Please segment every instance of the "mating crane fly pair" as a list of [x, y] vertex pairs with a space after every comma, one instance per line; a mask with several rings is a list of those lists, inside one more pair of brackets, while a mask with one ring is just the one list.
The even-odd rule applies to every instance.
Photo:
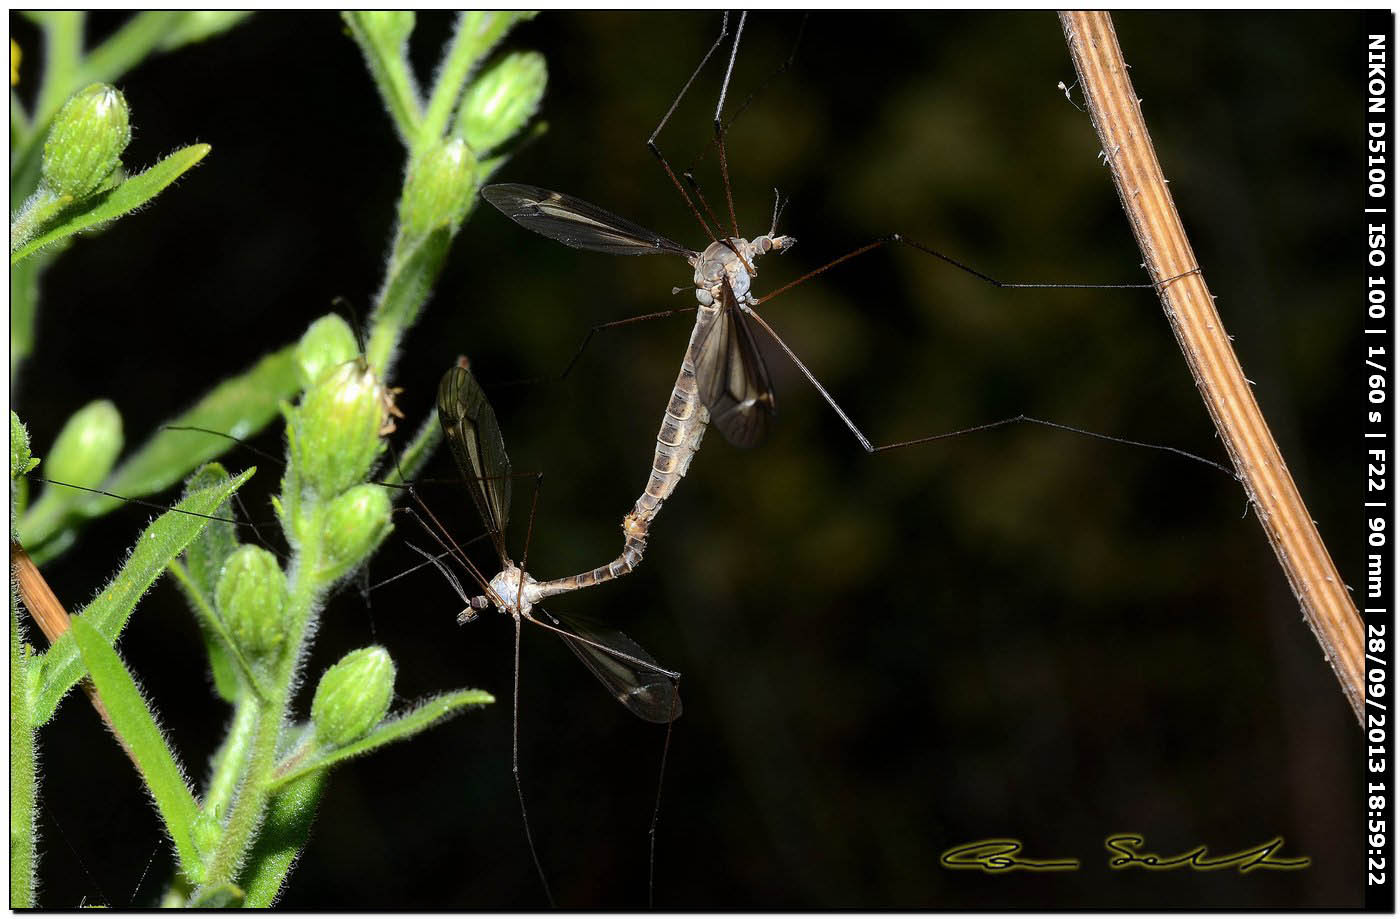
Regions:
[[[733, 235], [719, 236], [702, 217], [696, 202], [720, 225], [688, 173], [695, 199], [679, 181], [654, 142], [687, 89], [727, 35], [727, 24], [647, 143], [712, 241], [703, 251], [696, 251], [577, 197], [527, 184], [511, 183], [484, 186], [482, 196], [511, 220], [525, 228], [573, 248], [615, 255], [669, 254], [685, 259], [691, 265], [697, 305], [695, 323], [657, 437], [648, 483], [623, 522], [624, 546], [617, 559], [587, 572], [540, 582], [508, 558], [503, 540], [509, 500], [509, 465], [491, 407], [464, 362], [447, 373], [439, 389], [439, 412], [447, 437], [504, 567], [491, 581], [475, 575], [487, 593], [469, 600], [472, 612], [492, 605], [516, 619], [537, 622], [530, 612], [542, 599], [604, 583], [630, 573], [642, 562], [652, 521], [683, 478], [711, 423], [735, 446], [752, 448], [762, 440], [777, 406], [772, 384], [752, 327], [761, 327], [820, 394], [869, 454], [915, 445], [953, 435], [939, 434], [876, 447], [755, 308], [762, 301], [750, 290], [760, 256], [793, 248], [796, 239], [776, 232], [782, 204], [776, 203], [769, 232], [751, 239], [740, 238], [730, 193], [721, 115], [734, 61], [731, 56], [715, 117], [716, 142]], [[667, 721], [680, 710], [671, 672], [663, 669], [625, 636], [611, 649], [605, 641], [583, 642], [556, 628], [585, 663], [633, 712], [648, 720]], [[909, 246], [1000, 288], [1152, 289], [1154, 284], [1009, 283], [997, 280], [946, 255], [895, 233], [874, 241], [805, 274], [762, 299], [769, 299], [843, 262], [889, 243]], [[975, 431], [1023, 421], [1069, 430], [1078, 429], [1022, 416], [969, 428]], [[741, 16], [734, 43], [735, 54], [745, 19]], [[1170, 447], [1122, 442], [1183, 453]]]
[[792, 248], [796, 239], [776, 234], [777, 207], [769, 233], [750, 240], [732, 237], [714, 242], [699, 253], [582, 200], [526, 184], [503, 184], [484, 187], [483, 197], [517, 223], [571, 247], [622, 255], [663, 253], [681, 256], [692, 266], [698, 307], [696, 322], [658, 434], [652, 470], [645, 489], [623, 521], [625, 542], [622, 554], [611, 563], [577, 575], [540, 582], [510, 559], [504, 541], [511, 494], [511, 469], [495, 414], [464, 358], [446, 373], [439, 387], [438, 409], [444, 433], [503, 567], [490, 581], [472, 571], [486, 593], [470, 599], [459, 620], [465, 622], [492, 605], [515, 620], [518, 635], [522, 619], [554, 630], [619, 701], [644, 720], [669, 722], [679, 715], [678, 674], [660, 668], [644, 650], [621, 634], [576, 636], [532, 616], [535, 605], [546, 598], [600, 584], [631, 572], [641, 562], [651, 522], [686, 472], [709, 424], [714, 423], [730, 443], [745, 448], [760, 443], [776, 407], [771, 380], [744, 312], [756, 303], [749, 288], [759, 256]]

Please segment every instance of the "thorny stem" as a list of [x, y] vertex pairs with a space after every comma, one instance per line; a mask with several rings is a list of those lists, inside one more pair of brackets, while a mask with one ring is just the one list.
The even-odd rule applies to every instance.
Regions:
[[1158, 161], [1109, 14], [1102, 12], [1061, 12], [1061, 22], [1090, 113], [1122, 203], [1154, 280], [1178, 278], [1159, 287], [1163, 307], [1206, 405], [1290, 585], [1358, 720], [1363, 718], [1363, 644], [1361, 620], [1291, 476], [1235, 354], [1198, 265]]

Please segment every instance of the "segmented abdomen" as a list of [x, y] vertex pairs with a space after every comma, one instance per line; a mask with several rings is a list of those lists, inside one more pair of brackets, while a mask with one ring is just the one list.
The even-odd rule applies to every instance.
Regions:
[[650, 524], [686, 473], [692, 459], [699, 448], [710, 419], [708, 411], [699, 396], [695, 370], [696, 363], [710, 326], [719, 316], [716, 308], [699, 307], [697, 320], [658, 433], [651, 472], [645, 489], [623, 521], [624, 549], [616, 559], [606, 565], [581, 574], [540, 583], [540, 598], [589, 587], [630, 573], [643, 559]]

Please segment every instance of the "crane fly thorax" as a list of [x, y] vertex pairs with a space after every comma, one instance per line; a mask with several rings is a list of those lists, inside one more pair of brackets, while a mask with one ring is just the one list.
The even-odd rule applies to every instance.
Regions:
[[697, 299], [702, 306], [710, 306], [722, 299], [722, 284], [726, 279], [736, 299], [741, 302], [750, 302], [751, 279], [757, 275], [757, 258], [771, 251], [781, 251], [795, 244], [793, 237], [764, 235], [751, 240], [734, 237], [712, 243], [694, 259], [695, 271], [694, 277]]
[[492, 579], [489, 586], [493, 595], [492, 601], [501, 612], [511, 615], [529, 615], [535, 602], [539, 599], [538, 583], [535, 578], [509, 561], [505, 568]]

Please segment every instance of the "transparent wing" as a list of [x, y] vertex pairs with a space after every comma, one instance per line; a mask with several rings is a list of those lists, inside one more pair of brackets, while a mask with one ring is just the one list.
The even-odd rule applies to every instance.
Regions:
[[[559, 624], [558, 632], [564, 642], [620, 703], [640, 718], [653, 723], [668, 723], [680, 716], [682, 708], [676, 683], [677, 675], [664, 670], [643, 648], [623, 633], [580, 620], [553, 617]], [[570, 630], [578, 637], [566, 633]]]
[[438, 390], [438, 410], [445, 437], [483, 522], [501, 559], [506, 559], [504, 534], [508, 520], [511, 497], [511, 466], [496, 417], [479, 384], [466, 366], [460, 364], [450, 369], [443, 377]]
[[770, 377], [750, 326], [726, 282], [722, 290], [723, 308], [714, 321], [701, 349], [695, 370], [699, 396], [710, 412], [711, 422], [732, 445], [744, 448], [756, 446], [766, 435], [769, 422], [776, 412], [776, 400]]
[[666, 253], [688, 258], [696, 253], [658, 234], [589, 203], [565, 194], [525, 184], [495, 184], [482, 188], [482, 196], [505, 215], [523, 227], [574, 248], [620, 255], [634, 255]]

